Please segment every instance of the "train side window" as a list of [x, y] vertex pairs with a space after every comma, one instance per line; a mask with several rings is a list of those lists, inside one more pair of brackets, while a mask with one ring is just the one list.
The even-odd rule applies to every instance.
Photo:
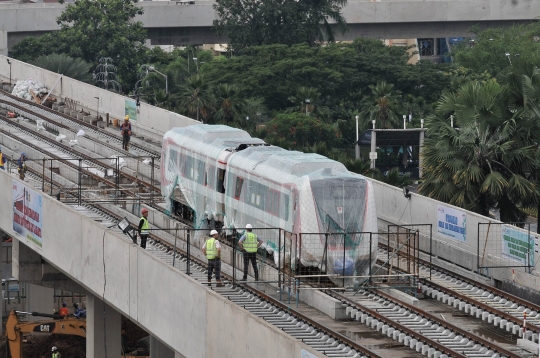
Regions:
[[178, 152], [172, 149], [170, 149], [169, 154], [169, 162], [168, 164], [169, 170], [175, 170], [177, 165], [177, 162]]
[[234, 199], [239, 199], [241, 194], [242, 187], [243, 185], [244, 179], [240, 177], [237, 177], [236, 180], [235, 193], [234, 197], [236, 198]]
[[266, 204], [266, 211], [275, 216], [279, 216], [279, 207], [280, 199], [279, 201], [280, 194], [279, 192], [273, 189], [269, 189], [268, 192]]
[[289, 216], [289, 195], [285, 194], [282, 194], [284, 198], [284, 209], [285, 209], [283, 214], [282, 219], [287, 220], [288, 220]]
[[218, 178], [217, 182], [216, 189], [219, 193], [225, 193], [224, 181], [225, 175], [225, 169], [218, 169]]

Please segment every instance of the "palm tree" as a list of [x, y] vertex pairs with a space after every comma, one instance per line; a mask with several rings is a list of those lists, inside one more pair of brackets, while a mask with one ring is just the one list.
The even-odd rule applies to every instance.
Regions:
[[215, 107], [216, 110], [213, 115], [215, 119], [227, 125], [231, 122], [241, 119], [245, 109], [246, 103], [236, 86], [227, 84], [220, 84], [215, 89], [216, 106]]
[[[515, 222], [524, 220], [526, 214], [518, 208], [537, 203], [540, 192], [537, 184], [531, 180], [540, 167], [538, 156], [538, 144], [536, 138], [527, 135], [521, 130], [522, 126], [533, 126], [537, 132], [540, 128], [538, 119], [531, 121], [530, 117], [523, 116], [523, 108], [515, 106], [508, 106], [508, 91], [493, 81], [485, 83], [473, 82], [463, 85], [457, 92], [445, 94], [439, 102], [436, 113], [427, 120], [428, 134], [423, 151], [424, 181], [419, 186], [420, 193], [439, 200], [488, 216], [491, 208], [499, 209], [502, 222]], [[448, 118], [449, 114], [454, 115], [454, 124], [460, 128], [451, 128]]]
[[92, 73], [90, 72], [92, 65], [79, 58], [73, 58], [65, 54], [51, 54], [49, 55], [41, 56], [32, 61], [31, 63], [37, 66], [63, 75], [83, 82], [90, 82], [92, 79]]
[[178, 95], [180, 110], [188, 115], [196, 116], [197, 121], [201, 117], [205, 119], [209, 117], [210, 112], [214, 109], [213, 100], [211, 92], [210, 82], [205, 79], [203, 75], [197, 74], [186, 78], [184, 85], [179, 86]]
[[371, 95], [366, 98], [369, 104], [360, 114], [366, 124], [369, 126], [370, 122], [374, 120], [380, 123], [380, 127], [384, 129], [389, 128], [400, 128], [400, 117], [397, 111], [396, 102], [399, 98], [399, 94], [394, 89], [394, 84], [389, 84], [385, 81], [376, 83], [376, 85], [370, 85]]
[[316, 105], [320, 97], [320, 92], [316, 88], [310, 87], [300, 86], [296, 91], [295, 95], [288, 98], [288, 100], [294, 104], [294, 106], [289, 108], [288, 112], [299, 112], [304, 113], [307, 115], [316, 111]]

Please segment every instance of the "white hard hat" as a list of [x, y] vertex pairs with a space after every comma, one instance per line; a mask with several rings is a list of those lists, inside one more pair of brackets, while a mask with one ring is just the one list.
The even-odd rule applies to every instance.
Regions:
[[252, 229], [253, 228], [251, 224], [247, 224], [246, 227], [246, 229]]
[[210, 235], [212, 236], [216, 234], [217, 234], [219, 233], [215, 230], [211, 230]]
[[53, 346], [52, 348], [52, 352], [56, 351], [57, 349], [57, 347]]

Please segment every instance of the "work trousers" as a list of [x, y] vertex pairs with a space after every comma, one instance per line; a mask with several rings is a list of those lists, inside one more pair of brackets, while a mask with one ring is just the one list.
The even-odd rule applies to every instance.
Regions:
[[244, 271], [243, 275], [243, 279], [247, 279], [249, 261], [251, 260], [252, 265], [256, 281], [257, 279], [258, 281], [258, 270], [256, 262], [256, 252], [254, 252], [248, 253], [247, 251], [243, 251]]
[[213, 259], [209, 259], [208, 262], [208, 281], [211, 281], [213, 271], [215, 270], [215, 276], [216, 280], [220, 280], [221, 276], [220, 278], [221, 261], [218, 257]]
[[144, 249], [146, 248], [146, 244], [148, 236], [148, 234], [142, 234], [140, 235], [141, 241], [141, 242], [140, 246]]

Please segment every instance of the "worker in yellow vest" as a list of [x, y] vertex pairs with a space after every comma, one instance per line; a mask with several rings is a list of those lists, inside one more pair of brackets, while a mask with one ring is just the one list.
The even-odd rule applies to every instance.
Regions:
[[208, 285], [211, 285], [212, 273], [215, 269], [215, 276], [217, 284], [217, 287], [224, 287], [221, 281], [220, 273], [221, 265], [221, 249], [220, 244], [218, 240], [219, 235], [216, 230], [211, 230], [210, 234], [211, 238], [207, 238], [202, 248], [202, 252], [205, 254], [208, 261], [208, 269], [207, 271]]
[[146, 248], [146, 243], [149, 233], [150, 226], [147, 218], [148, 216], [148, 211], [145, 207], [141, 210], [142, 216], [139, 223], [138, 230], [139, 235], [141, 238], [141, 242], [140, 246], [144, 249]]
[[2, 152], [1, 151], [1, 147], [0, 150], [0, 169], [5, 170], [4, 165], [6, 161], [5, 162], [5, 157], [4, 157]]
[[256, 255], [258, 248], [263, 242], [257, 235], [252, 232], [253, 228], [251, 224], [246, 224], [246, 232], [242, 236], [239, 241], [239, 245], [243, 252], [244, 269], [243, 278], [239, 281], [245, 281], [247, 280], [249, 261], [251, 261], [255, 277], [255, 281], [258, 281], [259, 278], [257, 265], [256, 260]]
[[61, 354], [58, 351], [57, 347], [55, 346], [53, 346], [52, 349], [52, 358], [61, 358]]

